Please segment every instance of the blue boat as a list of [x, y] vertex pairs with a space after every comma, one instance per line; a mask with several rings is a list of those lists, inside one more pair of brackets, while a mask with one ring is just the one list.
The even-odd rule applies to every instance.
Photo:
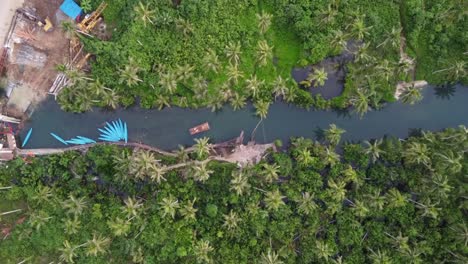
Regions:
[[127, 126], [125, 122], [123, 122], [120, 118], [116, 121], [106, 122], [106, 126], [102, 129], [98, 128], [98, 129], [101, 133], [99, 139], [100, 140], [112, 142], [116, 142], [122, 140], [123, 140], [127, 143], [128, 139], [127, 130]]
[[53, 133], [50, 133], [50, 135], [51, 135], [56, 139], [62, 143], [66, 145], [68, 145], [68, 143], [63, 139], [57, 135]]
[[21, 146], [22, 148], [26, 145], [29, 140], [32, 133], [32, 129], [31, 127], [27, 134], [23, 142], [22, 141], [22, 146]]

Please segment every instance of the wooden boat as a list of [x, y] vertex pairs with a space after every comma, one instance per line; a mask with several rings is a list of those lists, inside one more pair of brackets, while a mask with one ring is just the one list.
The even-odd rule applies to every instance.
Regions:
[[190, 134], [193, 135], [203, 132], [208, 131], [210, 128], [209, 124], [207, 123], [209, 122], [206, 122], [204, 123], [189, 129]]

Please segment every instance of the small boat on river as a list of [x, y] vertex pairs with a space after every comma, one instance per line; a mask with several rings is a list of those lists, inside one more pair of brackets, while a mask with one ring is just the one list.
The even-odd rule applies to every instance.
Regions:
[[211, 128], [210, 127], [208, 123], [209, 122], [206, 122], [204, 123], [189, 129], [190, 134], [193, 135], [207, 131]]

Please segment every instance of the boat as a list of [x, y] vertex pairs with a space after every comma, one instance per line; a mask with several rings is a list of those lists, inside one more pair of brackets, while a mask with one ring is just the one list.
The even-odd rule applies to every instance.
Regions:
[[193, 135], [207, 131], [210, 129], [208, 122], [206, 122], [204, 123], [199, 125], [191, 128], [189, 130], [190, 134]]
[[31, 127], [27, 134], [23, 142], [22, 141], [22, 146], [21, 146], [22, 148], [26, 145], [29, 140], [32, 133], [32, 129]]
[[50, 135], [54, 137], [56, 139], [62, 143], [66, 145], [68, 145], [68, 143], [63, 139], [59, 136], [54, 133], [50, 133]]

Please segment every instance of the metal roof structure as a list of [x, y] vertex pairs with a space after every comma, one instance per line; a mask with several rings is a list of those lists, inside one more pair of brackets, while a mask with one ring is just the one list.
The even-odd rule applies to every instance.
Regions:
[[66, 15], [75, 20], [81, 15], [83, 11], [79, 5], [72, 0], [65, 0], [60, 7], [60, 10], [66, 14]]

